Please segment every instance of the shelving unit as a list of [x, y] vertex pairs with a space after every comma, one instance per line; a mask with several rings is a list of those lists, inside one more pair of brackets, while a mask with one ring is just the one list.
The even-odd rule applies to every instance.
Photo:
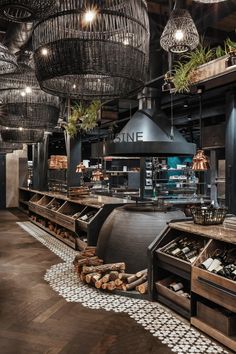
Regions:
[[22, 201], [27, 201], [28, 210], [31, 221], [62, 241], [75, 249], [84, 249], [87, 245], [92, 246], [96, 246], [98, 237], [102, 225], [107, 217], [113, 209], [126, 203], [121, 199], [109, 197], [99, 197], [91, 196], [74, 200], [72, 200], [62, 195], [54, 194], [46, 192], [35, 191], [23, 188], [20, 190]]
[[[236, 246], [236, 229], [227, 228], [227, 218], [224, 226], [203, 226], [194, 224], [192, 221], [176, 222], [170, 223], [163, 233], [157, 237], [155, 241], [151, 244], [148, 251], [149, 257], [149, 292], [153, 300], [156, 300], [164, 304], [190, 320], [191, 324], [236, 352], [236, 282], [227, 278], [203, 269], [200, 266], [205, 260], [212, 256], [216, 249], [231, 249]], [[164, 250], [179, 238], [194, 239], [202, 243], [201, 250], [193, 263], [189, 263], [184, 260], [171, 255]], [[189, 291], [192, 299], [187, 299], [177, 294], [173, 291], [169, 289], [169, 285], [177, 279], [183, 283], [185, 289]]]

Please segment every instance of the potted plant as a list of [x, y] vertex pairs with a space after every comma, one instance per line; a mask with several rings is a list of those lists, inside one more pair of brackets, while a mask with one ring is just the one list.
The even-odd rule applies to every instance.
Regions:
[[97, 124], [97, 120], [98, 121], [101, 108], [101, 102], [97, 100], [96, 100], [90, 103], [90, 105], [86, 106], [81, 103], [73, 105], [71, 112], [68, 119], [68, 123], [66, 127], [66, 130], [71, 137], [75, 137], [77, 135], [78, 131], [84, 131], [86, 132], [91, 130], [95, 128]]

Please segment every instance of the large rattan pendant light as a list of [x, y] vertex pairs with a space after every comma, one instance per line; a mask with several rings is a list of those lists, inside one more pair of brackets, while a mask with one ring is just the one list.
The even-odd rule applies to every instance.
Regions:
[[4, 45], [0, 43], [0, 75], [3, 74], [11, 73], [15, 71], [17, 67], [17, 61], [16, 56], [9, 52], [9, 51]]
[[0, 0], [0, 17], [15, 22], [31, 22], [34, 20], [47, 16], [52, 11], [55, 6], [56, 0]]
[[94, 0], [90, 1], [84, 0], [59, 0], [57, 11], [52, 15], [36, 24], [33, 34], [34, 57], [36, 68], [36, 75], [43, 90], [59, 96], [83, 99], [107, 99], [125, 96], [138, 92], [145, 82], [149, 59], [149, 25], [146, 0]]
[[31, 129], [13, 128], [1, 128], [1, 131], [0, 131], [2, 139], [4, 142], [15, 143], [21, 143], [30, 144], [40, 142], [42, 142], [44, 137], [44, 131], [42, 130]]
[[187, 10], [178, 8], [177, 0], [175, 6], [173, 10], [161, 36], [160, 43], [162, 48], [168, 52], [177, 53], [183, 53], [195, 49], [199, 43], [199, 35], [196, 27], [192, 19], [190, 14]]
[[32, 70], [19, 69], [17, 72], [11, 75], [2, 75], [0, 82], [0, 100], [1, 104], [0, 125], [8, 127], [34, 129], [44, 129], [51, 130], [56, 126], [59, 116], [59, 98], [48, 94], [41, 90], [34, 74]]

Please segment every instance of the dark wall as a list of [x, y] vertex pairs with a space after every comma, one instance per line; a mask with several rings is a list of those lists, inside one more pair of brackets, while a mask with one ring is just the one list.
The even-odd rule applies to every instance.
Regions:
[[6, 206], [6, 162], [5, 155], [0, 155], [0, 209], [5, 208]]

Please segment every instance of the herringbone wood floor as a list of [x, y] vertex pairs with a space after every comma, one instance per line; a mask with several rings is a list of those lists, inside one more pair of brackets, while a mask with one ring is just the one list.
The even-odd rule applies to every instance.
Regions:
[[56, 294], [43, 279], [46, 269], [52, 265], [61, 262], [54, 254], [21, 229], [15, 222], [23, 218], [19, 212], [0, 211], [0, 354], [7, 354], [68, 354], [172, 354], [169, 349], [125, 314], [119, 314], [98, 310], [91, 310], [76, 303], [68, 303]]

